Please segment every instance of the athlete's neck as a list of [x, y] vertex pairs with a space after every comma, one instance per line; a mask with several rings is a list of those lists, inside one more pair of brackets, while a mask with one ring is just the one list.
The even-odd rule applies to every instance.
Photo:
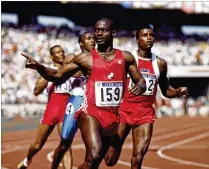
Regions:
[[138, 48], [137, 52], [138, 56], [142, 57], [143, 58], [150, 58], [148, 59], [152, 58], [152, 56], [151, 49], [147, 51], [141, 50], [143, 49]]
[[82, 53], [90, 52], [90, 51], [84, 48], [81, 48]]
[[54, 67], [60, 68], [61, 64], [57, 63], [54, 63]]
[[106, 46], [108, 45], [98, 45], [97, 51], [101, 53], [111, 53], [109, 52], [113, 51], [113, 45], [112, 44], [110, 45]]

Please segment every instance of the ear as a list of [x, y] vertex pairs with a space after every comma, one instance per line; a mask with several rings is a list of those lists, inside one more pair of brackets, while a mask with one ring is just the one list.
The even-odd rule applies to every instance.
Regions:
[[117, 35], [116, 34], [116, 30], [113, 30], [112, 35], [113, 36]]
[[54, 58], [53, 55], [50, 55], [50, 59], [53, 61]]
[[136, 40], [137, 45], [139, 42], [138, 37]]
[[84, 45], [82, 41], [78, 44], [82, 47], [84, 46]]

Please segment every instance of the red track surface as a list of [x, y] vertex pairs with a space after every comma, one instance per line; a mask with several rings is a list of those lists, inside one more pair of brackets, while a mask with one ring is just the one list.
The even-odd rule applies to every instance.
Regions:
[[[177, 118], [166, 118], [158, 119], [155, 124], [153, 136], [150, 148], [143, 162], [144, 169], [200, 169], [209, 168], [209, 118], [197, 117], [193, 118], [185, 117], [181, 117]], [[20, 131], [4, 132], [2, 135], [2, 169], [15, 169], [17, 165], [26, 155], [28, 147], [34, 141], [36, 134], [36, 129], [30, 130], [25, 129]], [[59, 141], [59, 138], [56, 129], [49, 138], [45, 146], [35, 157], [29, 169], [50, 169], [51, 164], [50, 160], [52, 153]], [[130, 161], [132, 153], [132, 138], [130, 134], [126, 141], [119, 161], [117, 165], [110, 169], [130, 169]], [[85, 150], [80, 136], [80, 132], [78, 132], [74, 141], [73, 146], [74, 167], [79, 166], [83, 162]], [[105, 166], [103, 161], [100, 167], [102, 169], [108, 169], [109, 167]], [[31, 121], [26, 122], [20, 120], [12, 123], [30, 123]], [[2, 125], [2, 126], [10, 127], [9, 122]]]

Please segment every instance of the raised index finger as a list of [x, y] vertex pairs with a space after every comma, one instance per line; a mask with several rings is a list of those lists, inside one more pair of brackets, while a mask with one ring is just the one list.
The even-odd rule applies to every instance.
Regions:
[[26, 59], [33, 60], [33, 58], [28, 54], [24, 52], [23, 52], [20, 54], [26, 58]]

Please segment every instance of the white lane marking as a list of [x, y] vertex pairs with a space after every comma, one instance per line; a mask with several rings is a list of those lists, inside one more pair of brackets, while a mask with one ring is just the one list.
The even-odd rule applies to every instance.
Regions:
[[[182, 135], [194, 132], [200, 130], [200, 129], [209, 128], [209, 126], [201, 126], [197, 127], [192, 127], [194, 128], [184, 129], [179, 131], [171, 132], [173, 133], [164, 134], [160, 136], [156, 136], [152, 138], [152, 141], [157, 141], [173, 137]], [[133, 143], [132, 142], [130, 143], [124, 144], [123, 148], [131, 148], [133, 147]]]
[[[207, 128], [206, 126], [200, 127], [202, 126], [198, 127], [195, 127], [195, 126], [193, 127], [188, 129], [180, 130], [182, 131], [177, 131], [172, 133], [166, 134], [160, 136], [156, 136], [151, 139], [154, 140], [159, 140], [172, 137], [177, 136], [179, 136], [179, 132], [181, 134], [183, 130], [184, 134], [187, 133], [186, 131], [189, 131], [187, 132], [189, 133], [197, 130], [201, 128]], [[14, 152], [20, 150], [26, 149], [29, 147], [25, 145], [23, 146], [16, 146], [12, 148], [5, 150], [2, 151], [2, 155], [7, 153]], [[74, 145], [73, 144], [72, 149], [80, 149], [85, 148], [84, 144], [76, 144], [78, 145]], [[133, 144], [131, 143], [126, 143], [128, 144], [124, 144], [123, 148], [130, 148], [130, 144]], [[120, 160], [120, 162], [126, 164], [128, 163], [130, 167], [130, 163], [129, 163], [125, 161]], [[48, 161], [52, 162], [52, 158], [49, 156], [50, 157], [49, 159], [47, 154]], [[48, 148], [54, 148], [54, 146], [52, 147], [48, 146]], [[46, 147], [47, 146], [44, 146], [44, 150]], [[145, 167], [147, 166], [142, 166]], [[73, 168], [76, 169], [78, 168]], [[50, 153], [51, 153], [50, 151], [49, 155]]]
[[[181, 150], [187, 149], [196, 150], [206, 150], [204, 149], [208, 148], [209, 145], [207, 144], [201, 144], [203, 145], [198, 145], [194, 146], [190, 145], [185, 145], [180, 147], [176, 147], [172, 149]], [[157, 145], [151, 145], [149, 146], [149, 150], [157, 150], [161, 148], [162, 146], [163, 145], [159, 145], [155, 144]]]
[[[122, 161], [123, 160], [118, 160], [118, 164], [119, 164], [130, 167], [132, 165], [128, 162]], [[54, 151], [52, 151], [48, 153], [47, 158], [51, 163], [53, 159], [53, 157]], [[160, 168], [155, 168], [143, 166], [142, 165], [142, 169], [158, 169]], [[73, 167], [73, 169], [77, 169], [77, 167]], [[84, 147], [76, 146], [82, 148]], [[79, 148], [75, 148], [73, 149], [77, 149]], [[59, 165], [62, 166], [62, 165], [63, 164]]]
[[186, 160], [178, 159], [180, 158], [175, 158], [171, 156], [166, 155], [162, 152], [165, 150], [171, 149], [175, 147], [180, 146], [184, 144], [185, 144], [196, 141], [197, 140], [199, 140], [206, 137], [209, 137], [209, 132], [205, 133], [203, 133], [199, 135], [197, 135], [193, 137], [191, 137], [187, 139], [176, 142], [162, 147], [157, 151], [157, 153], [161, 158], [166, 159], [170, 161], [176, 162], [178, 163], [190, 165], [200, 167], [209, 168], [209, 164], [200, 163]]
[[[48, 153], [47, 156], [48, 161], [52, 163], [53, 159], [53, 157], [54, 151], [52, 151]], [[73, 148], [76, 149], [83, 148], [81, 144], [80, 145], [76, 145], [76, 147], [79, 147], [77, 148]], [[72, 169], [76, 169], [78, 168], [73, 166]], [[62, 166], [61, 162], [59, 166], [63, 167], [63, 164]]]
[[15, 146], [11, 148], [6, 150], [2, 150], [1, 154], [3, 154], [1, 155], [5, 154], [13, 152], [20, 150], [27, 149], [28, 148], [28, 144], [27, 146], [25, 145], [23, 146]]
[[[200, 123], [202, 124], [198, 124], [194, 126], [187, 126], [176, 128], [175, 129], [175, 130], [179, 130], [180, 131], [181, 130], [185, 130], [193, 128], [197, 128], [201, 127], [199, 128], [203, 127], [203, 125], [207, 124], [205, 123]], [[160, 134], [165, 135], [163, 133], [167, 132], [165, 133], [171, 133], [177, 132], [179, 131], [175, 131], [173, 132], [174, 128], [170, 129], [169, 130], [162, 127], [163, 128], [157, 129], [159, 130], [154, 133], [156, 134]], [[127, 138], [129, 139], [132, 138], [131, 134], [130, 136], [129, 134]], [[162, 135], [158, 136], [154, 136], [156, 137], [160, 137]], [[206, 127], [205, 125], [204, 127]]]
[[158, 141], [164, 139], [173, 137], [182, 135], [194, 132], [200, 130], [198, 129], [202, 129], [209, 128], [209, 126], [198, 126], [200, 127], [188, 128], [190, 129], [185, 129], [178, 131], [173, 132], [171, 133], [165, 134], [161, 136], [159, 136], [153, 137], [152, 141], [153, 140], [154, 141]]

